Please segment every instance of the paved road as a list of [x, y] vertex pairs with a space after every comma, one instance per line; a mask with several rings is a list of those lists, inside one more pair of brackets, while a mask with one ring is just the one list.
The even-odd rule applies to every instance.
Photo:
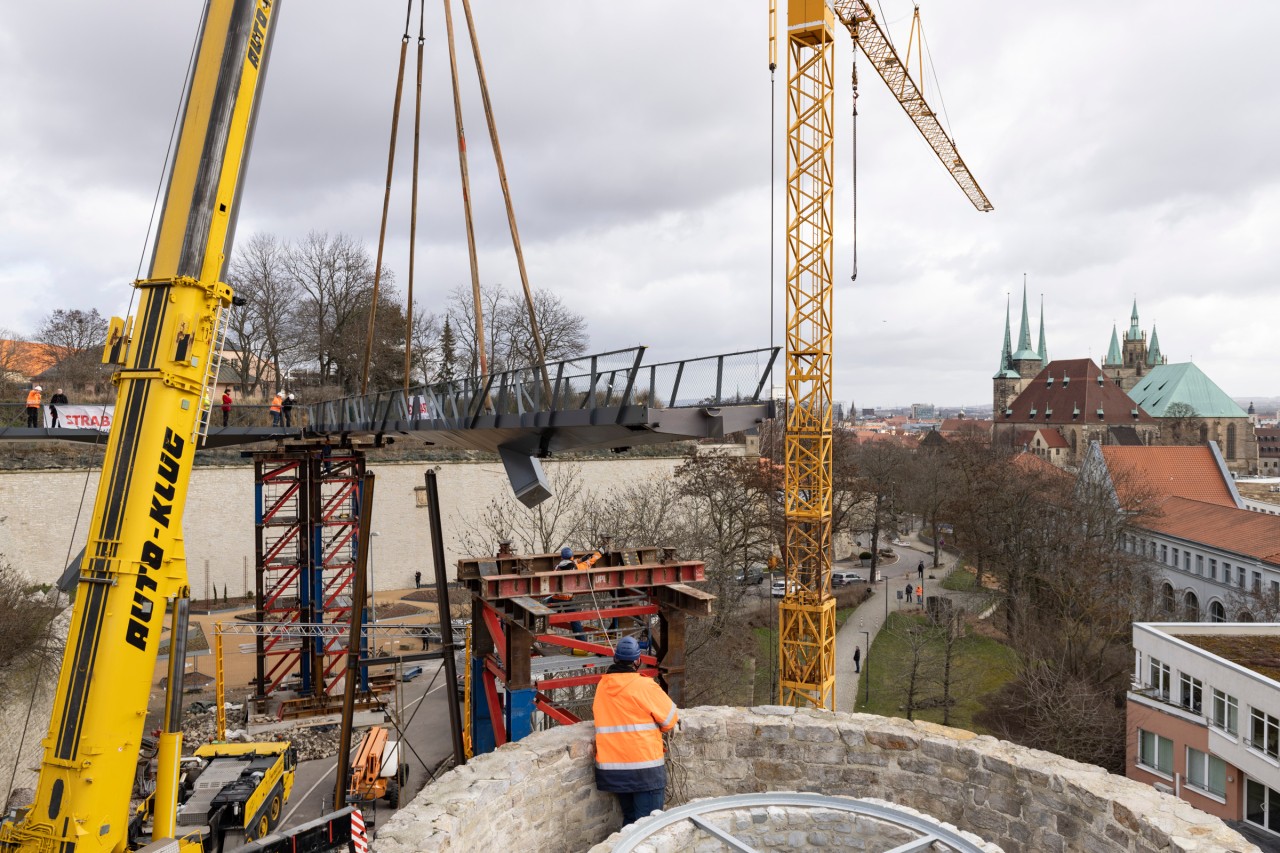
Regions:
[[924, 560], [926, 568], [923, 593], [926, 597], [941, 591], [941, 582], [954, 565], [955, 557], [945, 551], [939, 553], [939, 565], [936, 570], [932, 568], [932, 547], [920, 542], [914, 534], [904, 540], [909, 544], [893, 546], [901, 558], [894, 564], [884, 568], [871, 598], [861, 604], [849, 617], [837, 633], [836, 656], [836, 710], [849, 712], [856, 709], [859, 676], [855, 671], [853, 657], [856, 646], [862, 648], [862, 665], [869, 665], [868, 648], [883, 624], [888, 609], [905, 609], [907, 603], [898, 601], [897, 592], [905, 592], [906, 579], [917, 582], [919, 561]]
[[[404, 695], [407, 741], [411, 749], [404, 754], [410, 765], [409, 780], [400, 801], [406, 805], [425, 785], [432, 769], [438, 766], [452, 751], [447, 702], [453, 701], [454, 691], [447, 685], [441, 662], [424, 662], [422, 674], [404, 685]], [[286, 828], [304, 823], [333, 810], [335, 757], [303, 762], [298, 765], [292, 796], [286, 807], [283, 824]], [[395, 812], [382, 800], [372, 814], [366, 809], [365, 818], [370, 824], [383, 822]]]

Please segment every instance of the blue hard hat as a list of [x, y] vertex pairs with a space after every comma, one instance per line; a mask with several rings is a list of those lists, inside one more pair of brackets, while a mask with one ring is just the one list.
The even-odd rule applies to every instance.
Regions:
[[616, 661], [633, 662], [638, 660], [640, 656], [640, 649], [638, 641], [633, 636], [625, 636], [619, 640], [614, 652], [614, 657]]
[[560, 554], [561, 558], [565, 560], [572, 559], [574, 555], [572, 548], [567, 546], [562, 548]]

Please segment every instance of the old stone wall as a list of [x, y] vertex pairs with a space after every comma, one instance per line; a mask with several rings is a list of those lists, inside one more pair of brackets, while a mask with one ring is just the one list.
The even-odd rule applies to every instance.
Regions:
[[[1258, 849], [1213, 817], [1148, 786], [1055, 755], [937, 725], [872, 716], [770, 707], [747, 709], [701, 708], [687, 710], [672, 740], [668, 805], [677, 805], [696, 798], [765, 791], [807, 791], [883, 800], [912, 808], [996, 844], [1009, 853], [1065, 853], [1069, 851], [1142, 851], [1146, 853], [1217, 853]], [[537, 853], [610, 849], [605, 839], [620, 826], [620, 813], [611, 796], [595, 792], [592, 771], [592, 727], [587, 723], [546, 731], [498, 750], [449, 773], [379, 828], [374, 848], [379, 853], [518, 849]]]
[[[425, 509], [416, 505], [414, 488], [423, 485], [427, 466], [436, 467], [443, 508], [442, 521], [448, 571], [452, 573], [458, 559], [470, 555], [467, 538], [485, 539], [477, 525], [492, 500], [505, 500], [512, 492], [500, 463], [450, 462], [379, 464], [371, 453], [369, 468], [377, 477], [371, 550], [372, 581], [378, 590], [412, 588], [415, 570], [431, 579], [433, 562]], [[67, 562], [85, 543], [97, 488], [98, 473], [68, 470], [0, 471], [0, 554], [35, 583], [54, 583]], [[192, 473], [183, 523], [190, 586], [194, 598], [206, 598], [225, 589], [233, 597], [254, 589], [255, 520], [254, 475], [252, 465], [222, 468], [196, 468]], [[555, 481], [558, 466], [577, 468], [579, 487], [602, 493], [651, 479], [671, 477], [679, 457], [547, 462], [548, 477]], [[571, 542], [565, 544], [584, 549], [590, 542]]]

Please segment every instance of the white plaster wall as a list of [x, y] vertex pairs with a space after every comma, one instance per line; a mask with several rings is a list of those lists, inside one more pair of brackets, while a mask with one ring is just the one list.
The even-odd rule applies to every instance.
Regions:
[[[432, 577], [433, 564], [426, 510], [415, 506], [414, 487], [423, 485], [428, 465], [438, 468], [447, 567], [452, 578], [456, 561], [463, 556], [463, 532], [482, 515], [491, 500], [511, 495], [502, 464], [461, 462], [379, 464], [371, 454], [369, 469], [376, 474], [372, 550], [373, 583], [378, 590], [412, 587], [414, 570], [423, 571], [424, 580]], [[50, 470], [0, 473], [0, 554], [38, 583], [52, 583], [85, 542], [97, 486], [98, 472]], [[194, 469], [184, 519], [189, 578], [194, 598], [206, 597], [206, 585], [238, 595], [253, 587], [254, 533], [254, 474], [252, 466]], [[598, 493], [655, 478], [670, 477], [680, 458], [621, 458], [585, 461], [547, 462], [548, 477], [559, 464], [582, 467], [582, 482]], [[567, 543], [585, 548], [586, 543]]]

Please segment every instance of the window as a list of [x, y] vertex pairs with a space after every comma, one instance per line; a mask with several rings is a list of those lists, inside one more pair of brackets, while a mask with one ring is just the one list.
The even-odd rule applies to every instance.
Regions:
[[1280, 604], [1280, 581], [1273, 580], [1271, 583], [1271, 596], [1273, 605]]
[[1190, 572], [1191, 570], [1191, 551], [1183, 551], [1183, 570]]
[[1172, 550], [1172, 561], [1171, 565], [1175, 568], [1177, 568], [1179, 564], [1179, 549], [1175, 547]]
[[1164, 544], [1160, 544], [1160, 562], [1167, 564], [1168, 560], [1168, 546]]
[[1187, 747], [1187, 770], [1186, 775], [1188, 784], [1203, 791], [1206, 791], [1219, 797], [1226, 797], [1226, 763], [1216, 756]]
[[1156, 659], [1151, 657], [1149, 672], [1149, 687], [1163, 698], [1167, 700], [1170, 694], [1171, 684], [1171, 678], [1170, 667]]
[[1204, 560], [1203, 555], [1197, 554], [1195, 557], [1195, 574], [1202, 575], [1204, 567]]
[[1139, 729], [1139, 764], [1151, 770], [1172, 776], [1173, 770], [1173, 742], [1169, 739]]
[[1203, 686], [1201, 681], [1185, 673], [1180, 673], [1180, 700], [1183, 707], [1199, 713], [1202, 706], [1202, 696]]
[[1242, 567], [1237, 567], [1238, 586], [1243, 589], [1246, 585], [1246, 570]]
[[1253, 579], [1253, 592], [1260, 594], [1262, 589], [1262, 579], [1261, 572], [1255, 570], [1252, 575]]
[[1176, 602], [1173, 588], [1170, 584], [1166, 583], [1162, 586], [1161, 595], [1161, 604], [1164, 615], [1171, 618], [1175, 612]]
[[1225, 610], [1223, 604], [1219, 601], [1212, 601], [1209, 608], [1210, 617], [1210, 621], [1216, 623], [1221, 623], [1226, 621], [1225, 614]]
[[1280, 793], [1252, 779], [1247, 779], [1245, 795], [1245, 814], [1246, 820], [1259, 826], [1280, 832]]
[[1209, 577], [1213, 580], [1217, 580], [1217, 560], [1213, 558], [1209, 558]]
[[1213, 689], [1213, 726], [1232, 735], [1238, 734], [1238, 704], [1236, 698], [1217, 689]]
[[1190, 622], [1195, 622], [1200, 620], [1200, 614], [1198, 598], [1193, 591], [1188, 590], [1184, 595], [1183, 608], [1183, 621]]
[[1251, 718], [1251, 740], [1249, 746], [1274, 758], [1280, 758], [1280, 720], [1254, 707]]

